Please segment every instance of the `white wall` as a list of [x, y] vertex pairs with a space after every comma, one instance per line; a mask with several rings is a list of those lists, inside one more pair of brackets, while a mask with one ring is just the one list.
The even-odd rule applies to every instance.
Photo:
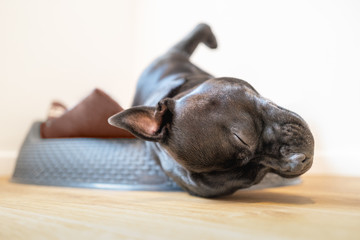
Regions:
[[218, 38], [219, 50], [212, 51], [201, 46], [194, 56], [193, 61], [216, 76], [231, 76], [241, 78], [251, 83], [261, 94], [277, 103], [298, 113], [308, 122], [315, 136], [316, 144], [315, 161], [311, 173], [354, 175], [360, 176], [360, 160], [356, 151], [360, 144], [359, 135], [360, 114], [357, 106], [360, 102], [360, 2], [354, 1], [191, 1], [155, 1], [8, 1], [2, 0], [0, 5], [0, 107], [2, 114], [0, 125], [0, 165], [11, 170], [10, 158], [14, 156], [31, 122], [36, 119], [43, 119], [51, 99], [60, 99], [71, 106], [97, 86], [108, 92], [125, 107], [130, 105], [136, 79], [146, 65], [178, 40], [199, 22], [209, 22]]

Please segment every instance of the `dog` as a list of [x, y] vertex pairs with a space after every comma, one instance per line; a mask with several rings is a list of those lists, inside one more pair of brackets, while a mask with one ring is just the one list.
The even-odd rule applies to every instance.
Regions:
[[128, 130], [137, 137], [146, 141], [152, 152], [165, 172], [169, 176], [180, 186], [192, 195], [209, 198], [231, 194], [239, 189], [249, 187], [260, 182], [267, 173], [272, 172], [286, 178], [296, 177], [306, 172], [312, 166], [314, 149], [314, 139], [306, 122], [298, 115], [277, 105], [271, 101], [263, 97], [247, 82], [239, 79], [227, 77], [216, 78], [193, 64], [189, 60], [192, 54], [199, 44], [203, 43], [211, 49], [217, 48], [217, 41], [210, 27], [206, 24], [200, 24], [183, 39], [145, 69], [138, 81], [136, 92], [132, 107], [109, 118], [109, 123], [114, 126]]

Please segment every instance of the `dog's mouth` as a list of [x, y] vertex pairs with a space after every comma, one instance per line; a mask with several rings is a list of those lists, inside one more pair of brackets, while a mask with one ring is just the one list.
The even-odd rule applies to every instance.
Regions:
[[271, 169], [271, 172], [275, 173], [283, 177], [290, 178], [297, 177], [303, 174], [308, 171], [311, 167], [312, 166], [313, 158], [305, 157], [301, 156], [297, 156], [293, 158], [287, 158], [285, 161], [267, 157], [260, 161], [261, 164]]
[[303, 174], [309, 170], [311, 168], [312, 164], [312, 158], [310, 159], [306, 158], [308, 159], [305, 159], [303, 164], [301, 168], [301, 170], [295, 171], [280, 171], [274, 170], [273, 172], [281, 176], [286, 178], [290, 178], [297, 177]]

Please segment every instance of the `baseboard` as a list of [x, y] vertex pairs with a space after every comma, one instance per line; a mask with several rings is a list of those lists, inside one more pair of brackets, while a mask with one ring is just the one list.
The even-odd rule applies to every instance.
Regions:
[[11, 176], [13, 172], [15, 165], [18, 152], [16, 151], [4, 151], [0, 150], [0, 176]]

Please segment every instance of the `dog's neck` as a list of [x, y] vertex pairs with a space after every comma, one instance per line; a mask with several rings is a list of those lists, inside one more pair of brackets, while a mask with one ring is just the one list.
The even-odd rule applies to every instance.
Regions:
[[207, 80], [214, 77], [209, 74], [178, 74], [174, 75], [168, 76], [161, 81], [158, 86], [159, 86], [157, 91], [152, 93], [152, 95], [145, 101], [144, 105], [149, 106], [155, 106], [161, 99], [168, 98], [172, 98], [176, 99], [181, 97]]

